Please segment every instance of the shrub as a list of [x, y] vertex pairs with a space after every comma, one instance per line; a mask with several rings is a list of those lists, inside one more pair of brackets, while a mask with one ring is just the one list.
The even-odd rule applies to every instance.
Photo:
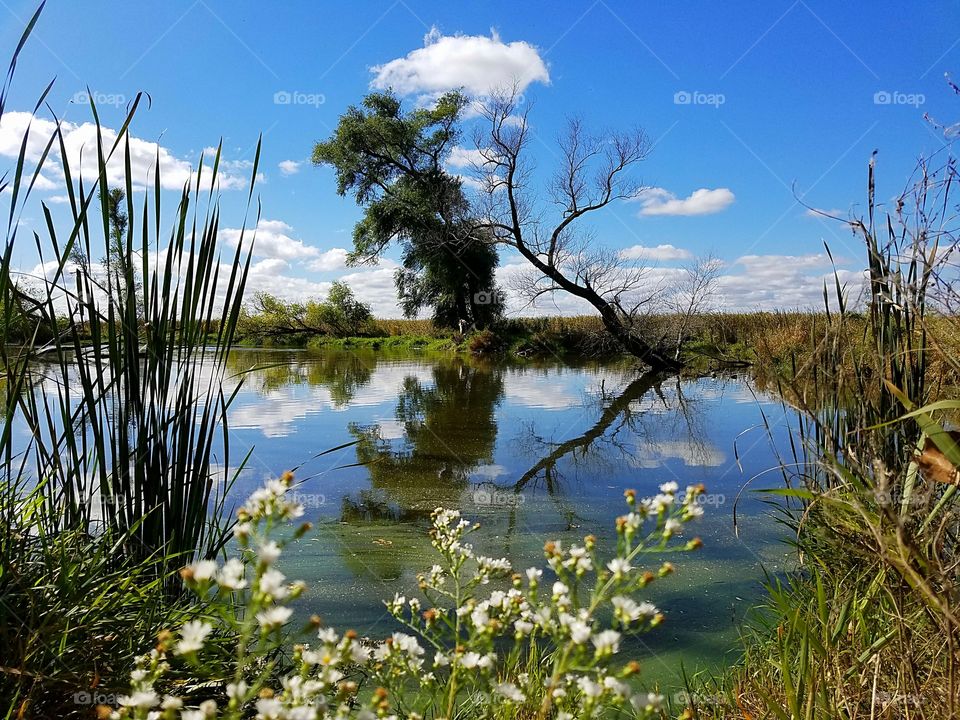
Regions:
[[505, 344], [501, 338], [493, 331], [489, 329], [485, 329], [471, 335], [468, 342], [468, 346], [470, 351], [475, 354], [492, 354], [504, 350]]

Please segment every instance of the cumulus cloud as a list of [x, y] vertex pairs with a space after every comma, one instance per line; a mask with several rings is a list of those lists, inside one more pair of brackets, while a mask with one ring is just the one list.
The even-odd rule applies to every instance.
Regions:
[[[724, 266], [724, 271], [717, 279], [716, 303], [719, 308], [732, 311], [747, 311], [773, 308], [819, 310], [823, 308], [823, 289], [825, 281], [832, 294], [834, 285], [834, 267], [826, 253], [812, 253], [801, 255], [753, 254], [740, 257]], [[508, 314], [528, 316], [596, 314], [596, 310], [584, 301], [562, 292], [540, 298], [530, 305], [513, 292], [508, 292], [506, 302]], [[851, 269], [849, 261], [837, 257], [837, 274], [851, 304], [856, 304], [865, 287], [864, 272], [858, 268]], [[681, 258], [664, 258], [665, 265], [650, 268], [645, 276], [650, 288], [663, 288], [666, 297], [670, 288], [676, 287], [684, 271], [670, 262]], [[511, 257], [497, 270], [497, 283], [504, 288], [514, 287], [528, 271], [522, 259]], [[672, 255], [685, 251], [673, 247]]]
[[674, 246], [670, 244], [663, 244], [651, 247], [640, 245], [639, 244], [622, 249], [619, 254], [622, 258], [626, 259], [652, 261], [669, 261], [688, 260], [693, 257], [692, 253], [685, 249]]
[[283, 175], [288, 176], [298, 173], [303, 162], [291, 160], [284, 160], [277, 164], [280, 170]]
[[837, 208], [827, 209], [813, 208], [809, 208], [804, 212], [804, 216], [821, 219], [830, 219], [824, 216], [828, 216], [834, 218], [841, 218], [845, 219], [849, 217], [851, 211]]
[[397, 318], [402, 316], [399, 308], [394, 279], [395, 270], [399, 267], [397, 263], [391, 260], [385, 259], [372, 269], [359, 270], [342, 276], [339, 279], [349, 285], [357, 298], [370, 305], [374, 316], [389, 318]]
[[307, 267], [311, 270], [319, 272], [327, 272], [342, 269], [346, 267], [347, 255], [347, 250], [343, 248], [334, 248], [320, 254], [316, 259], [308, 263]]
[[712, 214], [722, 211], [734, 202], [735, 198], [734, 193], [726, 188], [709, 189], [705, 188], [698, 189], [685, 198], [679, 198], [672, 193], [662, 188], [651, 188], [641, 193], [637, 198], [641, 205], [640, 216], [690, 216]]
[[495, 30], [490, 36], [444, 35], [435, 27], [424, 37], [424, 47], [371, 69], [375, 75], [370, 84], [374, 89], [391, 89], [402, 95], [436, 96], [441, 93], [462, 88], [469, 95], [487, 95], [497, 90], [516, 86], [521, 93], [533, 82], [550, 83], [549, 72], [537, 48], [525, 41], [503, 42]]
[[[739, 258], [731, 265], [731, 272], [720, 276], [718, 280], [718, 289], [726, 309], [735, 310], [752, 310], [771, 307], [822, 310], [824, 282], [828, 287], [828, 296], [832, 297], [834, 282], [834, 268], [828, 256], [824, 253], [801, 255], [747, 255]], [[849, 301], [854, 304], [859, 298], [865, 286], [865, 276], [862, 270], [839, 267], [836, 271], [842, 286], [846, 285]], [[844, 264], [843, 259], [838, 259], [838, 264]]]
[[[137, 189], [152, 186], [154, 169], [159, 161], [161, 188], [178, 190], [194, 180], [194, 165], [189, 161], [175, 156], [170, 150], [153, 142], [128, 134], [131, 159], [131, 184]], [[0, 116], [0, 156], [13, 159], [18, 157], [23, 139], [27, 134], [25, 161], [36, 165], [57, 127], [56, 122], [24, 112], [10, 111]], [[92, 121], [79, 124], [62, 121], [60, 127], [72, 176], [81, 175], [86, 182], [94, 181], [98, 176], [97, 145], [97, 127]], [[219, 188], [225, 190], [247, 187], [251, 161], [222, 160], [218, 181]], [[125, 186], [124, 152], [122, 144], [114, 152], [107, 165], [108, 185]], [[63, 179], [59, 143], [55, 140], [43, 172], [55, 175], [57, 180]], [[109, 150], [117, 140], [117, 131], [107, 127], [100, 127], [104, 145]], [[45, 177], [45, 182], [36, 186], [42, 190], [53, 189], [60, 186]], [[210, 175], [209, 169], [206, 175], [208, 186]]]
[[[247, 285], [249, 295], [258, 291], [265, 291], [290, 301], [298, 302], [325, 297], [333, 281], [317, 281], [309, 277], [310, 272], [334, 272], [346, 269], [347, 250], [339, 247], [323, 250], [296, 238], [294, 229], [284, 221], [273, 219], [261, 219], [257, 226], [253, 250], [256, 261], [252, 264]], [[359, 300], [370, 304], [374, 314], [380, 317], [398, 317], [399, 313], [393, 275], [399, 264], [389, 259], [384, 259], [373, 268], [362, 268], [340, 276], [339, 280], [350, 286]], [[235, 247], [240, 243], [241, 228], [227, 228], [220, 231], [221, 238], [228, 246]], [[248, 229], [242, 239], [247, 245], [253, 237], [253, 229]]]
[[[293, 228], [281, 220], [260, 219], [256, 228], [254, 251], [255, 257], [277, 258], [287, 260], [300, 260], [320, 257], [321, 253], [320, 249], [306, 244], [302, 241], [291, 236]], [[225, 242], [234, 247], [240, 242], [241, 234], [241, 228], [225, 228], [219, 232]], [[248, 242], [253, 236], [253, 231], [248, 229], [244, 239]]]

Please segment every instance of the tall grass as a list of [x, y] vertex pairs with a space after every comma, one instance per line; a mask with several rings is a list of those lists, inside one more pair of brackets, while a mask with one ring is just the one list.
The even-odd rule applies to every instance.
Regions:
[[[36, 298], [21, 291], [10, 257], [18, 241], [18, 218], [32, 189], [24, 172], [25, 142], [12, 182], [10, 221], [1, 284], [4, 312], [26, 307], [27, 343], [0, 351], [0, 361], [7, 370], [6, 405], [8, 431], [0, 441], [10, 478], [28, 468], [42, 479], [50, 512], [39, 519], [75, 529], [100, 523], [129, 535], [138, 552], [213, 555], [222, 545], [224, 533], [218, 526], [231, 460], [226, 411], [233, 397], [222, 390], [226, 357], [233, 344], [250, 260], [248, 236], [242, 235], [235, 253], [221, 260], [218, 239], [220, 220], [216, 192], [220, 148], [208, 168], [202, 157], [195, 177], [183, 187], [165, 230], [161, 207], [162, 183], [159, 159], [140, 208], [134, 202], [129, 127], [142, 99], [138, 95], [114, 141], [106, 142], [95, 105], [89, 106], [97, 129], [95, 177], [73, 173], [59, 124], [46, 148], [59, 147], [57, 158], [69, 204], [70, 221], [60, 229], [44, 203], [45, 232], [32, 239], [46, 275], [34, 279]], [[121, 245], [126, 258], [122, 275], [103, 271], [89, 259], [110, 252], [108, 165], [120, 162], [124, 168], [127, 226]], [[15, 446], [8, 429], [15, 424], [28, 430], [26, 447]], [[248, 200], [249, 208], [260, 151], [258, 144]], [[42, 331], [57, 328], [48, 342], [36, 342]]]
[[798, 443], [782, 463], [788, 488], [772, 491], [782, 497], [800, 555], [801, 571], [783, 580], [771, 579], [768, 601], [755, 622], [746, 628], [742, 664], [702, 694], [710, 700], [694, 708], [697, 717], [842, 718], [949, 718], [960, 714], [960, 640], [958, 566], [957, 468], [960, 464], [960, 448], [944, 426], [960, 404], [937, 398], [930, 371], [931, 296], [946, 277], [939, 271], [956, 248], [950, 192], [954, 170], [950, 163], [935, 173], [922, 166], [915, 182], [889, 213], [881, 213], [876, 202], [873, 163], [868, 174], [867, 217], [850, 223], [866, 250], [869, 286], [866, 318], [851, 313], [843, 287], [835, 284], [838, 312], [826, 312], [815, 347], [804, 368], [794, 362], [790, 380], [783, 380], [783, 392], [802, 412]]
[[[59, 120], [33, 167], [26, 132], [14, 167], [0, 179], [0, 192], [7, 203], [5, 244], [0, 262], [0, 383], [4, 420], [0, 436], [0, 700], [0, 715], [7, 717], [64, 717], [91, 712], [72, 700], [74, 691], [110, 691], [148, 639], [184, 611], [175, 570], [194, 558], [216, 556], [229, 535], [224, 504], [227, 490], [246, 458], [233, 458], [226, 414], [237, 391], [224, 391], [227, 356], [234, 342], [254, 239], [244, 230], [236, 250], [221, 258], [217, 180], [221, 154], [203, 158], [167, 213], [159, 155], [145, 189], [133, 185], [130, 128], [144, 97], [136, 96], [116, 134], [106, 133], [91, 99], [95, 141], [85, 148], [82, 172], [69, 155]], [[43, 170], [62, 178], [68, 218], [59, 218], [32, 193]], [[127, 222], [121, 233], [111, 222], [110, 198], [119, 197], [107, 180], [122, 174]], [[1, 116], [20, 55], [42, 11], [42, 4], [30, 21], [13, 55], [0, 95]], [[43, 268], [40, 277], [28, 277], [16, 267], [33, 250]], [[43, 228], [29, 234], [21, 221], [25, 209], [42, 214]], [[249, 214], [260, 154], [258, 142], [246, 201]], [[33, 114], [44, 108], [52, 83], [40, 95]], [[112, 272], [94, 259], [113, 256]]]

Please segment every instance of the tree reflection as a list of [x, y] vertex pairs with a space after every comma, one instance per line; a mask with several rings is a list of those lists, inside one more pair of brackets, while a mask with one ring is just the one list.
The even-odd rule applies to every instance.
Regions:
[[[651, 391], [661, 395], [660, 387], [667, 375], [656, 372], [648, 372], [633, 380], [617, 395], [610, 397], [602, 391], [601, 396], [602, 410], [598, 419], [580, 435], [560, 443], [550, 444], [552, 448], [514, 482], [512, 487], [516, 493], [529, 486], [543, 485], [551, 495], [559, 489], [558, 463], [566, 457], [583, 458], [601, 438], [608, 446], [618, 448], [622, 454], [632, 453], [631, 448], [620, 440], [626, 430], [630, 431], [628, 438], [632, 441], [636, 436], [635, 420], [638, 416], [636, 404]], [[534, 436], [534, 441], [540, 444], [548, 444]]]
[[358, 390], [369, 383], [378, 360], [375, 355], [342, 351], [326, 351], [321, 354], [299, 353], [292, 356], [289, 351], [274, 352], [267, 350], [240, 350], [231, 354], [228, 360], [228, 369], [238, 378], [242, 377], [245, 386], [264, 394], [295, 385], [321, 386], [329, 390], [331, 403], [337, 408], [349, 405]]
[[358, 441], [356, 448], [358, 462], [366, 464], [370, 474], [370, 488], [344, 500], [342, 517], [345, 521], [379, 519], [409, 520], [426, 517], [437, 505], [458, 506], [473, 472], [478, 466], [492, 462], [497, 433], [496, 408], [503, 395], [503, 369], [457, 357], [440, 360], [432, 368], [432, 385], [412, 376], [404, 378], [394, 416], [402, 432], [402, 438], [387, 437], [382, 424], [350, 424], [350, 432]]

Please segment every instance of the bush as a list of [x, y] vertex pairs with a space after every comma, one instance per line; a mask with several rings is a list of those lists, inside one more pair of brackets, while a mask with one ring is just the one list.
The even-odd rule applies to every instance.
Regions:
[[376, 335], [369, 306], [356, 299], [348, 285], [341, 282], [334, 282], [325, 301], [310, 300], [305, 303], [289, 303], [282, 299], [267, 293], [257, 293], [249, 307], [245, 308], [240, 319], [238, 331], [243, 338], [250, 339], [262, 344], [276, 342], [298, 345], [305, 344], [310, 337], [319, 335], [346, 337]]
[[502, 351], [506, 345], [500, 337], [493, 331], [489, 329], [485, 329], [475, 333], [469, 337], [468, 345], [470, 352], [480, 355], [483, 354], [493, 354]]

